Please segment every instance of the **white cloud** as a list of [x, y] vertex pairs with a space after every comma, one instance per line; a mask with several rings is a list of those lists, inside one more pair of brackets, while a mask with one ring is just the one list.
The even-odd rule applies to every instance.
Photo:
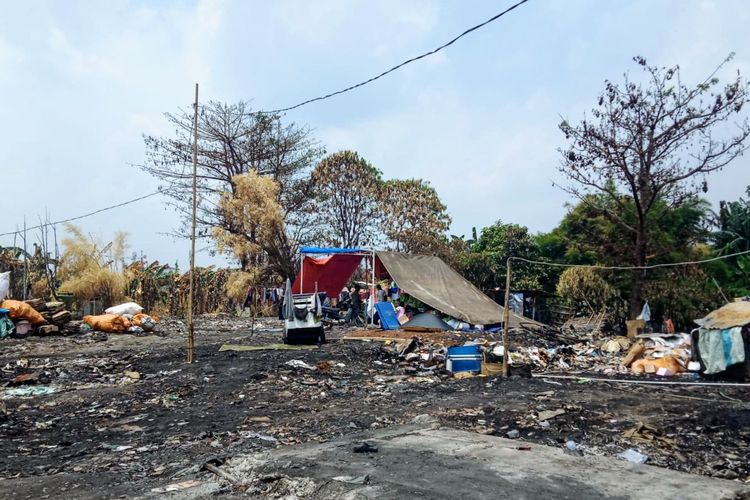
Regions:
[[[82, 4], [33, 2], [33, 9], [10, 3], [0, 21], [0, 88], [12, 98], [5, 106], [0, 142], [7, 185], [34, 186], [32, 197], [25, 190], [11, 190], [4, 200], [16, 219], [34, 219], [45, 201], [54, 217], [63, 218], [143, 194], [155, 187], [155, 180], [127, 164], [143, 162], [142, 132], [169, 136], [173, 131], [161, 114], [191, 104], [194, 82], [201, 82], [201, 99], [257, 99], [258, 107], [293, 103], [364, 78], [438, 45], [497, 9], [495, 3], [446, 3], [433, 0], [358, 2], [352, 0], [256, 2], [211, 0], [150, 2], [138, 0]], [[629, 57], [641, 53], [656, 64], [681, 64], [687, 79], [703, 76], [732, 50], [738, 54], [730, 69], [750, 70], [750, 40], [746, 34], [750, 13], [743, 1], [669, 3], [647, 0], [602, 5], [598, 0], [530, 3], [489, 27], [445, 50], [355, 92], [297, 110], [285, 118], [310, 125], [329, 152], [339, 148], [355, 149], [391, 176], [429, 179], [449, 206], [458, 235], [499, 218], [528, 225], [533, 230], [549, 229], [559, 221], [566, 196], [549, 182], [558, 176], [556, 148], [564, 142], [557, 125], [559, 113], [576, 120], [593, 104], [605, 78], [617, 78], [632, 65]], [[186, 248], [158, 235], [177, 225], [176, 214], [153, 199], [82, 221], [88, 231], [106, 233], [114, 228], [130, 231], [132, 246], [163, 260], [186, 259]], [[743, 158], [724, 172], [709, 178], [710, 197], [733, 199], [743, 193], [748, 161]], [[7, 219], [3, 231], [20, 221]]]

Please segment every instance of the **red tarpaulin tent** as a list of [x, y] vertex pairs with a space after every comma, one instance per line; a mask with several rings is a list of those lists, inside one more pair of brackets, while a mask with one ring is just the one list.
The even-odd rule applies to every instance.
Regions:
[[341, 253], [319, 258], [306, 257], [302, 259], [302, 267], [292, 286], [292, 292], [296, 294], [303, 293], [325, 292], [328, 297], [337, 297], [339, 293], [348, 282], [363, 258], [363, 254], [345, 254]]

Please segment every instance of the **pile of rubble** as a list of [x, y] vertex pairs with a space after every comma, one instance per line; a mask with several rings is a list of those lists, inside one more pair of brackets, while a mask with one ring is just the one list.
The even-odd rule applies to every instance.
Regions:
[[694, 376], [691, 372], [700, 371], [700, 364], [692, 360], [691, 338], [689, 334], [663, 334], [653, 333], [639, 335], [634, 338], [617, 336], [598, 341], [590, 340], [568, 345], [561, 345], [553, 347], [520, 347], [509, 354], [513, 364], [529, 364], [535, 372], [578, 372], [599, 373], [606, 376], [630, 374], [653, 374], [661, 376], [672, 376], [683, 374]]
[[[607, 376], [649, 374], [669, 377], [679, 375], [695, 377], [694, 372], [700, 371], [700, 364], [693, 360], [690, 334], [642, 334], [635, 337], [615, 336], [596, 340], [594, 334], [580, 334], [573, 339], [569, 334], [552, 341], [535, 342], [531, 345], [513, 334], [509, 354], [511, 370], [516, 372], [557, 373], [592, 373]], [[415, 335], [404, 332], [378, 332], [375, 337], [372, 332], [363, 331], [348, 333], [345, 340], [375, 340], [383, 342], [380, 352], [380, 360], [402, 365], [406, 372], [412, 374], [426, 374], [443, 373], [460, 378], [475, 375], [494, 375], [502, 372], [503, 346], [500, 335], [486, 334], [476, 335], [464, 332], [426, 332]], [[474, 363], [456, 365], [451, 362], [451, 350], [464, 362], [468, 359]], [[456, 350], [457, 346], [467, 349]]]

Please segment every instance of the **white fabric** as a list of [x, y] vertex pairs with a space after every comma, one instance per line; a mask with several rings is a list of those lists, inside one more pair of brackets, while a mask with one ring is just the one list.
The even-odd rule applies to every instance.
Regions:
[[639, 316], [635, 319], [646, 321], [644, 322], [649, 322], [651, 317], [650, 314], [650, 308], [648, 302], [649, 301], [646, 301]]
[[143, 311], [143, 307], [133, 302], [129, 302], [121, 304], [106, 309], [105, 313], [109, 314], [124, 315], [134, 315], [139, 313]]
[[10, 282], [9, 278], [10, 272], [11, 271], [0, 273], [0, 301], [4, 300], [9, 294]]

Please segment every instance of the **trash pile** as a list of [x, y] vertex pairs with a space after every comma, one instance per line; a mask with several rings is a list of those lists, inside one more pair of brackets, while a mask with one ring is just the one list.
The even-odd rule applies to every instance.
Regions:
[[383, 360], [402, 366], [404, 374], [424, 377], [438, 374], [456, 378], [467, 378], [475, 376], [493, 376], [502, 374], [503, 347], [501, 342], [489, 340], [485, 338], [475, 338], [468, 340], [451, 339], [447, 336], [431, 336], [433, 337], [419, 336], [385, 341], [380, 350], [378, 363], [383, 365]]
[[700, 370], [700, 363], [691, 363], [691, 338], [689, 334], [681, 333], [674, 334], [642, 334], [637, 336], [635, 342], [622, 362], [623, 366], [630, 367], [631, 372], [635, 374], [647, 373], [662, 376], [672, 376], [692, 370], [696, 371]]
[[[533, 343], [513, 332], [509, 355], [511, 372], [562, 373], [594, 373], [610, 376], [636, 374], [651, 374], [668, 377], [700, 371], [700, 363], [692, 360], [691, 335], [684, 333], [661, 334], [657, 333], [640, 334], [634, 337], [618, 336], [596, 339], [593, 333], [579, 334], [574, 338], [569, 334], [552, 340], [536, 338]], [[370, 331], [349, 332], [344, 340], [375, 340], [384, 342], [381, 351], [382, 357], [403, 365], [407, 373], [446, 373], [458, 378], [480, 375], [488, 376], [502, 373], [503, 346], [497, 335], [489, 333], [474, 334], [466, 332], [421, 332], [414, 336], [402, 331], [380, 331], [375, 338]]]
[[143, 313], [143, 308], [134, 302], [130, 302], [111, 307], [105, 310], [105, 314], [93, 316], [89, 315], [83, 317], [83, 324], [90, 329], [107, 333], [140, 333], [153, 331], [159, 320], [158, 316], [153, 316]]
[[24, 338], [30, 335], [37, 335], [44, 336], [57, 334], [70, 335], [78, 332], [81, 322], [72, 319], [71, 311], [66, 310], [64, 302], [46, 302], [42, 299], [33, 299], [22, 301], [7, 299], [0, 302], [0, 338], [11, 336], [18, 338]]
[[31, 335], [46, 336], [59, 334], [70, 335], [95, 331], [110, 333], [140, 333], [153, 331], [159, 321], [158, 317], [143, 313], [140, 305], [131, 302], [106, 309], [105, 314], [96, 316], [84, 316], [82, 320], [74, 320], [71, 312], [67, 310], [64, 303], [55, 301], [47, 302], [42, 299], [31, 299], [24, 301], [7, 299], [0, 302], [0, 337], [26, 338]]
[[512, 364], [530, 364], [534, 372], [571, 371], [598, 373], [609, 376], [620, 374], [655, 374], [661, 376], [672, 376], [690, 371], [698, 371], [701, 365], [691, 362], [691, 336], [685, 333], [667, 334], [640, 334], [633, 339], [622, 336], [613, 337], [596, 342], [592, 340], [572, 344], [546, 348], [540, 347], [521, 347], [510, 352]]
[[[431, 342], [419, 336], [414, 336], [408, 339], [396, 340], [389, 340], [385, 341], [379, 352], [379, 357], [383, 360], [387, 360], [394, 364], [398, 363], [404, 365], [404, 372], [408, 374], [434, 374], [437, 369], [445, 367], [447, 352], [448, 348], [442, 342]], [[384, 361], [377, 361], [381, 363]]]

